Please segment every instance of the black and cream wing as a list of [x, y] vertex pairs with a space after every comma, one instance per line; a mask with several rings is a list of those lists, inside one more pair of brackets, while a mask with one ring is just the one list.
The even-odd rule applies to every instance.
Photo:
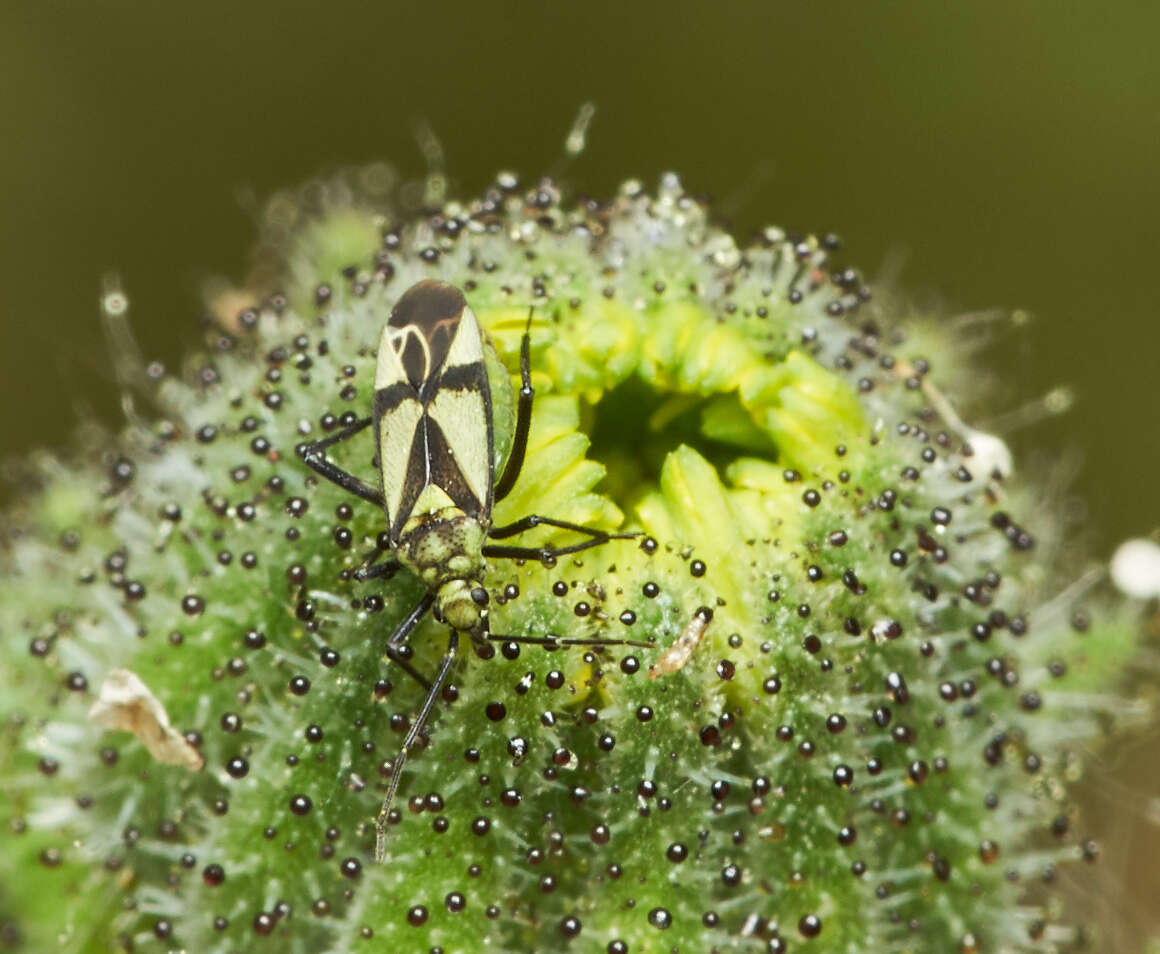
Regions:
[[454, 506], [467, 515], [486, 520], [490, 512], [493, 476], [493, 428], [482, 335], [478, 322], [459, 289], [439, 282], [425, 280], [408, 290], [396, 305], [381, 337], [375, 383], [374, 417], [386, 515], [392, 542], [396, 542], [408, 519]]

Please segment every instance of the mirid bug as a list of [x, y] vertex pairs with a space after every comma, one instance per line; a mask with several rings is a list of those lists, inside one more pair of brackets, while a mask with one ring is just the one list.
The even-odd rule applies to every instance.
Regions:
[[[521, 384], [510, 451], [498, 481], [493, 414], [493, 389], [511, 387], [462, 292], [449, 284], [427, 279], [414, 285], [398, 299], [384, 328], [378, 352], [372, 414], [329, 437], [298, 446], [298, 454], [309, 467], [338, 486], [383, 509], [387, 526], [354, 576], [359, 580], [390, 577], [404, 568], [426, 584], [427, 592], [386, 641], [386, 655], [428, 690], [400, 748], [376, 824], [376, 862], [384, 860], [386, 824], [408, 754], [427, 721], [458, 652], [460, 633], [479, 643], [499, 639], [548, 645], [644, 645], [624, 640], [502, 636], [490, 633], [486, 581], [487, 558], [550, 560], [635, 534], [609, 532], [533, 514], [501, 527], [491, 526], [492, 506], [511, 491], [524, 463], [533, 404], [529, 330], [524, 330], [520, 360]], [[413, 630], [429, 611], [450, 628], [447, 649], [432, 680], [420, 674], [400, 652]], [[326, 459], [326, 450], [373, 425], [380, 486], [374, 487]], [[485, 541], [509, 538], [541, 524], [586, 535], [587, 540], [558, 548], [497, 545]], [[493, 381], [488, 363], [496, 365]]]

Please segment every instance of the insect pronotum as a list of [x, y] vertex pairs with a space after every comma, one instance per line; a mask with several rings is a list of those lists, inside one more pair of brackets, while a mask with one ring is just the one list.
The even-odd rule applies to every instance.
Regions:
[[[548, 562], [634, 533], [612, 533], [533, 513], [499, 528], [491, 525], [492, 506], [511, 491], [524, 463], [534, 396], [530, 375], [530, 338], [526, 328], [521, 345], [521, 382], [514, 433], [506, 465], [496, 481], [495, 438], [488, 361], [490, 346], [461, 290], [448, 284], [429, 279], [415, 284], [398, 299], [382, 332], [378, 353], [372, 415], [326, 438], [298, 446], [300, 458], [318, 474], [385, 511], [386, 528], [354, 575], [355, 579], [390, 578], [402, 567], [426, 584], [427, 592], [386, 641], [386, 655], [428, 690], [400, 748], [376, 823], [376, 862], [384, 861], [386, 826], [407, 757], [429, 717], [458, 652], [460, 633], [479, 643], [496, 640], [523, 642], [553, 647], [565, 645], [650, 645], [605, 638], [516, 637], [491, 633], [488, 620], [487, 558], [528, 559]], [[431, 680], [412, 667], [403, 650], [411, 633], [429, 611], [450, 628], [447, 648]], [[374, 425], [380, 486], [372, 486], [327, 460], [326, 449]], [[508, 538], [541, 525], [582, 533], [587, 540], [556, 548], [498, 545], [485, 541]]]

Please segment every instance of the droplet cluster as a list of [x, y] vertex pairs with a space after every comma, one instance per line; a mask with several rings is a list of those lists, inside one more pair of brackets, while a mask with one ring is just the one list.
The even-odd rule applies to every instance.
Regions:
[[[462, 951], [745, 951], [1056, 950], [1068, 927], [1048, 898], [1060, 865], [1099, 854], [1064, 797], [1077, 746], [1096, 734], [1112, 678], [1131, 652], [1128, 617], [1082, 582], [1069, 588], [1053, 571], [1056, 525], [1044, 504], [987, 456], [952, 410], [942, 382], [962, 379], [952, 335], [894, 319], [840, 257], [838, 240], [766, 229], [746, 248], [711, 223], [709, 210], [667, 175], [654, 195], [630, 181], [609, 201], [563, 199], [556, 184], [502, 175], [477, 198], [415, 213], [378, 188], [380, 169], [321, 183], [276, 200], [263, 237], [261, 283], [217, 304], [207, 350], [176, 375], [150, 367], [140, 399], [157, 413], [87, 447], [66, 465], [49, 460], [10, 520], [0, 601], [3, 634], [0, 942], [26, 937], [29, 950], [55, 949], [62, 925], [79, 925], [106, 950]], [[387, 864], [373, 864], [374, 817], [425, 689], [408, 671], [430, 675], [446, 644], [446, 628], [428, 618], [393, 664], [384, 643], [425, 592], [407, 573], [361, 581], [355, 571], [383, 541], [383, 515], [308, 471], [294, 451], [369, 414], [380, 328], [400, 292], [429, 276], [461, 286], [510, 371], [529, 312], [536, 400], [525, 470], [495, 523], [537, 513], [580, 524], [638, 529], [641, 536], [549, 562], [492, 560], [485, 587], [494, 642], [466, 648], [406, 769], [388, 827]], [[175, 749], [205, 761], [201, 772], [158, 762], [133, 735], [96, 726], [87, 715], [113, 669], [133, 671], [162, 706]], [[374, 440], [335, 446], [334, 461], [374, 482]], [[497, 445], [511, 442], [512, 407], [496, 407]], [[519, 542], [539, 547], [567, 533], [537, 526]]]

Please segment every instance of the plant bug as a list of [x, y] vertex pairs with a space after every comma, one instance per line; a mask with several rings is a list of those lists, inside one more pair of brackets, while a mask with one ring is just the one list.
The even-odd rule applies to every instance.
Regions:
[[[356, 579], [388, 578], [406, 568], [424, 583], [428, 591], [388, 638], [385, 654], [428, 690], [401, 746], [376, 823], [376, 862], [384, 861], [386, 825], [406, 759], [424, 727], [457, 654], [460, 633], [479, 643], [506, 640], [544, 645], [651, 645], [623, 640], [501, 636], [490, 633], [486, 582], [487, 558], [553, 560], [635, 533], [613, 533], [535, 514], [498, 528], [490, 523], [493, 505], [512, 490], [524, 462], [534, 397], [530, 374], [530, 321], [522, 339], [520, 361], [521, 380], [514, 433], [507, 461], [498, 480], [488, 354], [491, 348], [461, 290], [433, 279], [413, 285], [398, 299], [383, 330], [378, 352], [372, 413], [331, 436], [298, 446], [297, 453], [310, 468], [340, 487], [383, 509], [387, 527], [355, 574]], [[409, 636], [429, 611], [451, 628], [447, 648], [432, 679], [422, 676], [401, 653]], [[326, 459], [326, 450], [373, 425], [380, 486], [374, 487]], [[485, 541], [508, 538], [541, 525], [577, 532], [589, 539], [558, 548], [497, 545]]]

